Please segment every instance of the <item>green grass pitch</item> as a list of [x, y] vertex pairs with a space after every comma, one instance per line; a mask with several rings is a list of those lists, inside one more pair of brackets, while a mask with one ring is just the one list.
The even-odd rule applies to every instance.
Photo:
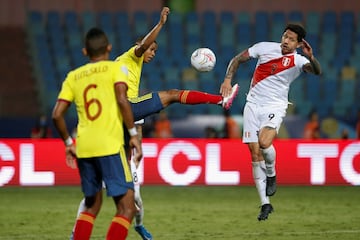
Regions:
[[[276, 195], [270, 199], [275, 209], [267, 221], [258, 222], [257, 217], [260, 209], [256, 190], [254, 186], [227, 186], [205, 187], [201, 186], [183, 187], [155, 186], [142, 186], [141, 191], [145, 208], [145, 225], [153, 235], [155, 240], [203, 240], [207, 239], [236, 240], [242, 239], [253, 240], [310, 240], [347, 240], [360, 240], [360, 188], [336, 186], [331, 187], [315, 186], [311, 187], [297, 186], [279, 186]], [[46, 239], [57, 240], [68, 239], [74, 222], [78, 204], [82, 197], [79, 186], [73, 187], [10, 187], [0, 188], [0, 240], [27, 240], [31, 239], [42, 240]], [[114, 212], [113, 201], [105, 196], [103, 207], [95, 223], [92, 239], [104, 239], [109, 224]], [[131, 226], [128, 239], [141, 239]]]

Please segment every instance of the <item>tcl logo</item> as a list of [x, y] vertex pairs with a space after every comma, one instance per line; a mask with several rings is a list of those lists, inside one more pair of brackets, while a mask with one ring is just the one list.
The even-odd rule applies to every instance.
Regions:
[[310, 170], [311, 176], [310, 180], [311, 184], [324, 184], [326, 181], [325, 175], [326, 171], [326, 163], [327, 159], [334, 158], [339, 158], [339, 169], [342, 176], [347, 182], [353, 185], [360, 185], [360, 172], [355, 169], [354, 163], [356, 156], [360, 154], [360, 142], [355, 142], [357, 143], [352, 143], [346, 146], [340, 154], [339, 151], [339, 147], [337, 143], [331, 144], [298, 144], [297, 153], [298, 156], [304, 158], [310, 158], [311, 164]]
[[[175, 141], [151, 143], [147, 142], [143, 143], [144, 157], [142, 165], [138, 170], [140, 182], [147, 183], [146, 175], [154, 175], [153, 171], [158, 171], [158, 176], [162, 179], [157, 179], [157, 182], [165, 182], [171, 185], [189, 185], [194, 184], [217, 185], [230, 185], [253, 184], [251, 164], [251, 160], [246, 145], [238, 142], [219, 141], [219, 143], [209, 143], [195, 140], [185, 141]], [[324, 185], [327, 183], [360, 185], [360, 163], [357, 170], [355, 166], [356, 159], [360, 160], [360, 142], [351, 142], [347, 144], [340, 150], [340, 146], [345, 143], [303, 143], [296, 141], [280, 141], [275, 143], [278, 157], [277, 156], [278, 176], [283, 184], [295, 183], [317, 185]], [[144, 170], [144, 165], [149, 168], [148, 163], [149, 159], [156, 159], [156, 168]], [[173, 160], [180, 154], [185, 156], [186, 160], [179, 163]], [[180, 166], [183, 170], [180, 172], [175, 170]], [[222, 170], [226, 164], [228, 170]], [[305, 159], [310, 164], [304, 164]], [[333, 163], [328, 166], [327, 162]], [[291, 180], [295, 177], [295, 181]]]
[[[19, 164], [17, 169], [13, 166], [5, 166], [1, 167], [0, 172], [0, 187], [10, 182], [15, 175], [15, 171], [19, 171], [19, 181], [20, 185], [24, 186], [39, 185], [54, 185], [55, 181], [55, 176], [53, 171], [36, 172], [34, 169], [34, 163], [35, 165], [34, 156], [34, 148], [33, 144], [19, 144], [19, 154], [18, 152], [19, 160]], [[4, 162], [12, 162], [16, 161], [15, 155], [12, 149], [7, 145], [3, 143], [0, 143], [0, 160]]]
[[[143, 139], [143, 149], [144, 157], [138, 169], [138, 177], [141, 184], [175, 185], [254, 185], [253, 181], [250, 155], [247, 145], [238, 140], [208, 139], [170, 139], [166, 140], [152, 139]], [[276, 166], [279, 185], [360, 185], [360, 141], [327, 141], [309, 142], [298, 140], [279, 140], [274, 143], [277, 153], [277, 161]], [[0, 140], [0, 186], [11, 185], [18, 186], [42, 186], [65, 185], [77, 185], [81, 182], [77, 171], [68, 167], [65, 162], [64, 146], [61, 140], [57, 139], [40, 140], [18, 139]]]
[[[204, 173], [204, 183], [207, 185], [238, 185], [240, 182], [240, 172], [236, 171], [227, 171], [221, 170], [221, 162], [226, 159], [222, 160], [220, 154], [221, 148], [221, 144], [211, 143], [205, 145], [205, 151], [204, 156], [200, 151], [199, 146], [189, 141], [172, 141], [160, 149], [158, 144], [154, 143], [143, 143], [144, 158], [143, 161], [145, 165], [148, 158], [157, 158], [157, 169], [162, 180], [171, 185], [190, 185], [198, 181], [202, 173]], [[177, 155], [182, 154], [186, 157], [188, 163], [187, 164], [184, 171], [180, 173], [175, 170], [176, 165], [173, 161]], [[143, 167], [139, 169], [140, 174], [139, 179], [142, 181], [144, 173]], [[205, 161], [203, 164], [200, 162]]]

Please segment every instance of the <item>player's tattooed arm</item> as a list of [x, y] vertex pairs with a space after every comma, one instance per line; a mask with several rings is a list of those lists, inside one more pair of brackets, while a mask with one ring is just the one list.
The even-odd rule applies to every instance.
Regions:
[[303, 70], [306, 72], [310, 72], [320, 76], [321, 72], [321, 68], [320, 64], [316, 58], [314, 57], [312, 48], [310, 44], [304, 39], [302, 41], [302, 45], [301, 45], [303, 52], [308, 58], [310, 62], [310, 63], [304, 65]]
[[319, 62], [314, 56], [313, 54], [309, 59], [310, 63], [304, 65], [304, 70], [305, 72], [309, 72], [313, 73], [317, 75], [320, 75], [321, 73], [321, 66]]
[[223, 97], [226, 97], [230, 95], [232, 90], [231, 82], [240, 64], [245, 62], [249, 60], [250, 59], [249, 54], [247, 49], [246, 49], [234, 57], [233, 57], [229, 63], [226, 71], [224, 80], [220, 87], [220, 92]]
[[236, 72], [239, 67], [240, 64], [245, 62], [249, 60], [250, 59], [249, 54], [247, 49], [246, 49], [234, 57], [233, 57], [228, 66], [227, 69], [225, 76], [226, 79], [232, 79]]

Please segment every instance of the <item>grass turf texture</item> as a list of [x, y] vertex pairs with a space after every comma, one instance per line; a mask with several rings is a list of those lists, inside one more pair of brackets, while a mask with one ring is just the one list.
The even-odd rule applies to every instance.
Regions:
[[[360, 239], [360, 187], [326, 187], [280, 186], [275, 196], [271, 199], [275, 210], [266, 221], [258, 222], [259, 203], [255, 187], [250, 186], [232, 187], [179, 187], [157, 186], [143, 186], [141, 190], [145, 206], [145, 225], [152, 234], [156, 240], [174, 240], [221, 239], [226, 240], [251, 239], [268, 240], [272, 239], [281, 240], [319, 239], [334, 240], [345, 239], [349, 240]], [[23, 239], [50, 240], [68, 239], [74, 222], [78, 204], [82, 197], [79, 187], [40, 187], [36, 188], [6, 187], [0, 189], [0, 240]], [[103, 239], [114, 212], [113, 202], [110, 198], [104, 197], [103, 207], [95, 223], [92, 239]], [[131, 226], [128, 239], [141, 239]]]

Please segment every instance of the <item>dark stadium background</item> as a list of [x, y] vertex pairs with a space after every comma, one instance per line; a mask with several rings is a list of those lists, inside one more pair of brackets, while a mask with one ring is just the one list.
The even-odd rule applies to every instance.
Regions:
[[[168, 22], [158, 38], [160, 47], [155, 61], [144, 67], [142, 83], [142, 91], [176, 88], [188, 88], [217, 93], [229, 60], [235, 53], [257, 41], [266, 40], [279, 41], [283, 27], [289, 21], [302, 21], [308, 32], [307, 37], [323, 67], [323, 75], [319, 77], [303, 75], [293, 83], [289, 98], [293, 103], [284, 122], [279, 138], [300, 138], [309, 112], [314, 109], [320, 114], [322, 138], [339, 138], [343, 128], [349, 129], [351, 139], [356, 137], [354, 131], [357, 113], [360, 107], [360, 19], [360, 2], [355, 0], [340, 1], [310, 0], [297, 1], [281, 0], [274, 1], [258, 0], [250, 1], [232, 0], [180, 0], [176, 1], [146, 0], [105, 0], [101, 1], [89, 0], [21, 0], [15, 1], [5, 0], [0, 2], [0, 46], [1, 50], [0, 65], [1, 70], [0, 93], [0, 138], [27, 138], [39, 115], [43, 113], [50, 116], [60, 85], [66, 72], [86, 61], [81, 55], [82, 37], [84, 33], [90, 26], [97, 25], [103, 27], [112, 40], [114, 47], [113, 58], [130, 47], [136, 37], [147, 32], [156, 23], [160, 9], [165, 4], [172, 9]], [[176, 104], [166, 109], [173, 123], [175, 137], [204, 137], [204, 130], [208, 125], [220, 129], [223, 123], [222, 109], [215, 106], [184, 106]], [[194, 73], [190, 67], [189, 56], [194, 49], [203, 46], [213, 49], [217, 56], [217, 67], [210, 73]], [[240, 92], [232, 109], [232, 113], [241, 125], [241, 114], [254, 62], [240, 68], [236, 78], [241, 87]], [[76, 124], [75, 112], [71, 111], [68, 117], [72, 127]], [[355, 71], [355, 75], [348, 71], [343, 67], [350, 67]], [[146, 121], [151, 125], [152, 118]]]

